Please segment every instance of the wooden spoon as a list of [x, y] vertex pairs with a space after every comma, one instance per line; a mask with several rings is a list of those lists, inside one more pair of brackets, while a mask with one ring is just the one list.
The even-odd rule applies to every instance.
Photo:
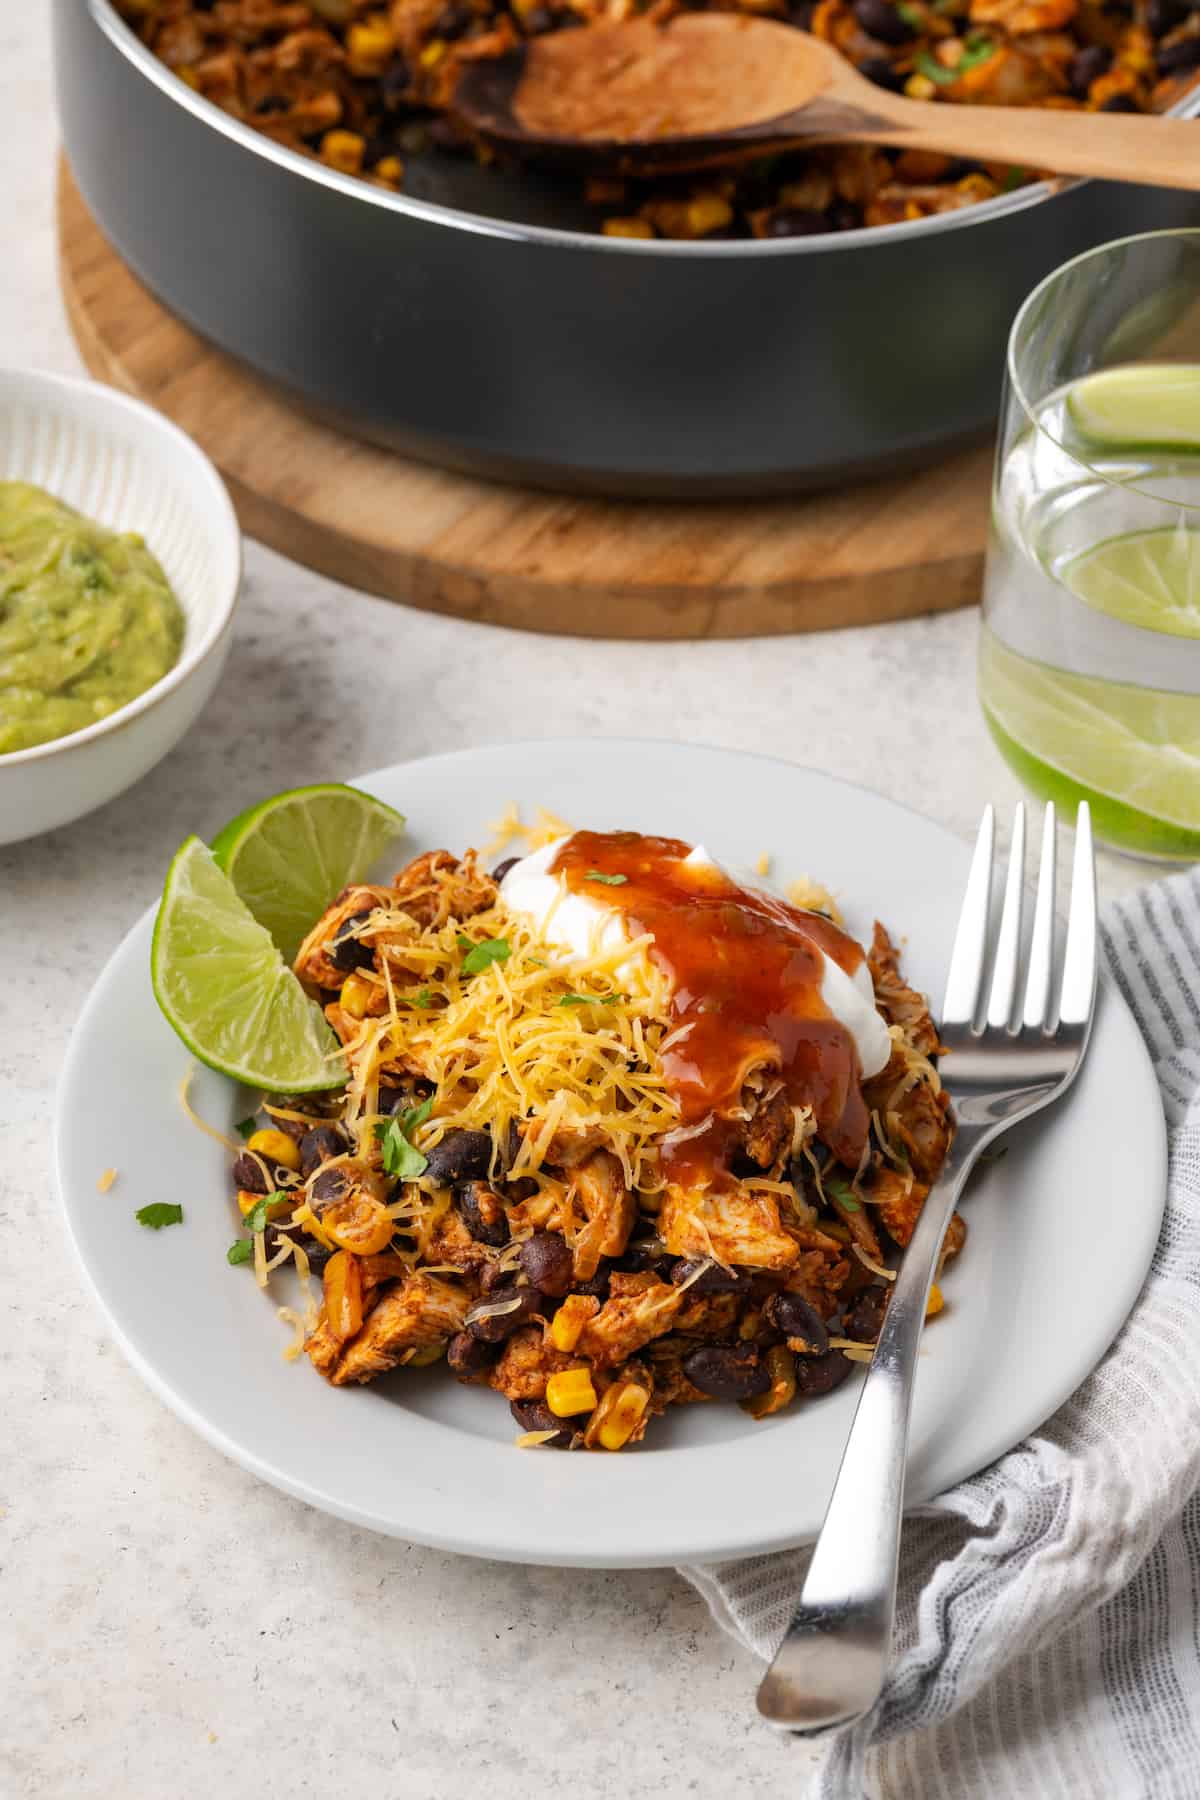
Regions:
[[1005, 106], [932, 104], [895, 95], [873, 84], [823, 41], [787, 25], [734, 13], [681, 14], [663, 25], [645, 18], [538, 36], [505, 57], [465, 65], [450, 110], [484, 138], [570, 162], [598, 161], [632, 174], [705, 167], [772, 153], [781, 148], [852, 141], [938, 151], [966, 158], [1174, 188], [1200, 189], [1200, 124], [1174, 118]]

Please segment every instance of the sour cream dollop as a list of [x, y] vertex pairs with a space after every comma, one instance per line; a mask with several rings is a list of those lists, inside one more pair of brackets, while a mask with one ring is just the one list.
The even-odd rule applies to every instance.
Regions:
[[[552, 866], [567, 839], [561, 838], [521, 859], [505, 874], [499, 890], [506, 909], [521, 917], [551, 946], [580, 957], [614, 950], [631, 941], [625, 916], [614, 904], [605, 904], [605, 887], [598, 883], [596, 895], [574, 892]], [[890, 1058], [891, 1042], [886, 1025], [876, 1010], [872, 982], [865, 960], [851, 976], [819, 949], [823, 967], [820, 991], [823, 1004], [853, 1037], [863, 1079], [879, 1074]], [[719, 864], [703, 846], [696, 846], [684, 860], [688, 864], [710, 867], [734, 883], [780, 899], [784, 897], [761, 877], [750, 877]], [[646, 987], [646, 972], [637, 957], [621, 968], [621, 980]]]

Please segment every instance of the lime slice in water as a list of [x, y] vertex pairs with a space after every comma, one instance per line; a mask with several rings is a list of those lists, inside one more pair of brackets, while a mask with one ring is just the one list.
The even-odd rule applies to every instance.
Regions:
[[[1058, 671], [1012, 654], [986, 630], [981, 647], [980, 689], [985, 711], [1006, 752], [1016, 750], [1015, 763], [1029, 758], [1042, 766], [1041, 773], [1061, 776], [1076, 795], [1106, 801], [1111, 818], [1108, 834], [1117, 841], [1169, 854], [1190, 848], [1193, 834], [1200, 834], [1200, 709], [1194, 696], [1153, 691]], [[1033, 785], [1045, 787], [1035, 770], [1024, 768]]]
[[1200, 532], [1180, 526], [1157, 528], [1107, 539], [1066, 564], [1060, 574], [1065, 585], [1087, 604], [1112, 617], [1156, 633], [1193, 638], [1200, 638]]
[[1081, 436], [1096, 445], [1162, 447], [1200, 450], [1200, 364], [1132, 364], [1104, 370], [1082, 378], [1069, 389], [1066, 404], [1068, 417]]
[[154, 930], [150, 969], [155, 997], [166, 1018], [193, 1054], [207, 1065], [248, 1086], [275, 1092], [296, 1093], [336, 1087], [346, 1079], [337, 1041], [316, 1004], [308, 998], [263, 925], [254, 919], [204, 844], [193, 835], [181, 846], [169, 870]]
[[404, 830], [404, 816], [364, 792], [341, 784], [328, 784], [286, 791], [247, 810], [223, 828], [213, 842], [213, 854], [256, 920], [267, 929], [287, 960], [291, 961], [308, 931], [344, 885], [363, 879], [384, 850]]

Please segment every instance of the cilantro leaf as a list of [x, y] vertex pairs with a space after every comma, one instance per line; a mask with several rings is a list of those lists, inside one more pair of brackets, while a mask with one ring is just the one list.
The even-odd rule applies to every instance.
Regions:
[[244, 1141], [249, 1139], [258, 1128], [256, 1119], [252, 1116], [237, 1122], [236, 1127], [237, 1132]]
[[183, 1222], [183, 1209], [181, 1204], [159, 1203], [152, 1203], [138, 1210], [135, 1215], [137, 1222], [146, 1227], [156, 1230]]
[[260, 1198], [244, 1217], [244, 1225], [253, 1235], [265, 1230], [270, 1210], [275, 1203], [281, 1200], [291, 1201], [292, 1196], [282, 1189]]
[[896, 11], [904, 22], [915, 32], [920, 33], [924, 26], [924, 19], [921, 9], [917, 6], [908, 4], [906, 0], [897, 0]]
[[431, 990], [427, 987], [422, 987], [414, 994], [403, 994], [399, 996], [402, 1002], [418, 1008], [424, 1009], [431, 1006]]
[[[472, 976], [494, 963], [502, 963], [508, 960], [512, 950], [506, 938], [498, 938], [481, 941], [470, 948], [463, 961], [462, 971], [465, 976]], [[459, 937], [460, 947], [466, 944], [470, 944], [470, 940]]]
[[253, 1259], [253, 1246], [251, 1240], [239, 1237], [229, 1248], [227, 1252], [227, 1262], [233, 1266], [237, 1266]]
[[585, 879], [602, 883], [606, 885], [622, 885], [628, 881], [628, 876], [621, 873], [607, 873], [594, 869], [586, 871]]
[[457, 946], [461, 949], [470, 950], [473, 946], [474, 941], [465, 933], [459, 932], [456, 937]]
[[1008, 169], [1000, 188], [1002, 194], [1010, 193], [1026, 183], [1029, 178], [1029, 171], [1023, 167], [1013, 166]]
[[923, 48], [916, 53], [913, 63], [919, 72], [938, 85], [950, 85], [968, 72], [991, 58], [997, 47], [995, 41], [988, 37], [972, 33], [964, 42], [964, 47], [957, 63], [951, 68], [943, 64], [929, 51]]
[[824, 1182], [825, 1192], [831, 1196], [839, 1207], [845, 1211], [854, 1212], [861, 1210], [860, 1202], [851, 1192], [847, 1184], [839, 1180], [826, 1178]]
[[414, 1180], [424, 1173], [429, 1160], [411, 1144], [408, 1134], [427, 1119], [432, 1108], [432, 1097], [420, 1106], [375, 1127], [375, 1134], [381, 1144], [382, 1161], [386, 1173], [401, 1180]]
[[628, 994], [615, 993], [610, 995], [593, 995], [571, 992], [561, 997], [557, 1004], [561, 1007], [571, 1007], [585, 1005], [611, 1006], [628, 1001]]

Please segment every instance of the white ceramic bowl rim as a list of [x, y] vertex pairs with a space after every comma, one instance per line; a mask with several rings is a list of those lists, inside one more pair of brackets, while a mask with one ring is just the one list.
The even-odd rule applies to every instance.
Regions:
[[183, 682], [189, 673], [202, 662], [230, 626], [243, 576], [242, 534], [227, 488], [209, 457], [180, 427], [143, 401], [100, 382], [36, 369], [0, 368], [0, 384], [9, 376], [28, 382], [45, 384], [62, 392], [87, 392], [115, 411], [136, 415], [170, 438], [189, 456], [210, 492], [212, 502], [233, 547], [233, 578], [226, 593], [217, 599], [211, 619], [168, 672], [137, 697], [94, 724], [37, 746], [0, 754], [0, 770], [54, 756], [59, 751], [73, 750], [127, 724], [130, 720], [154, 707]]

